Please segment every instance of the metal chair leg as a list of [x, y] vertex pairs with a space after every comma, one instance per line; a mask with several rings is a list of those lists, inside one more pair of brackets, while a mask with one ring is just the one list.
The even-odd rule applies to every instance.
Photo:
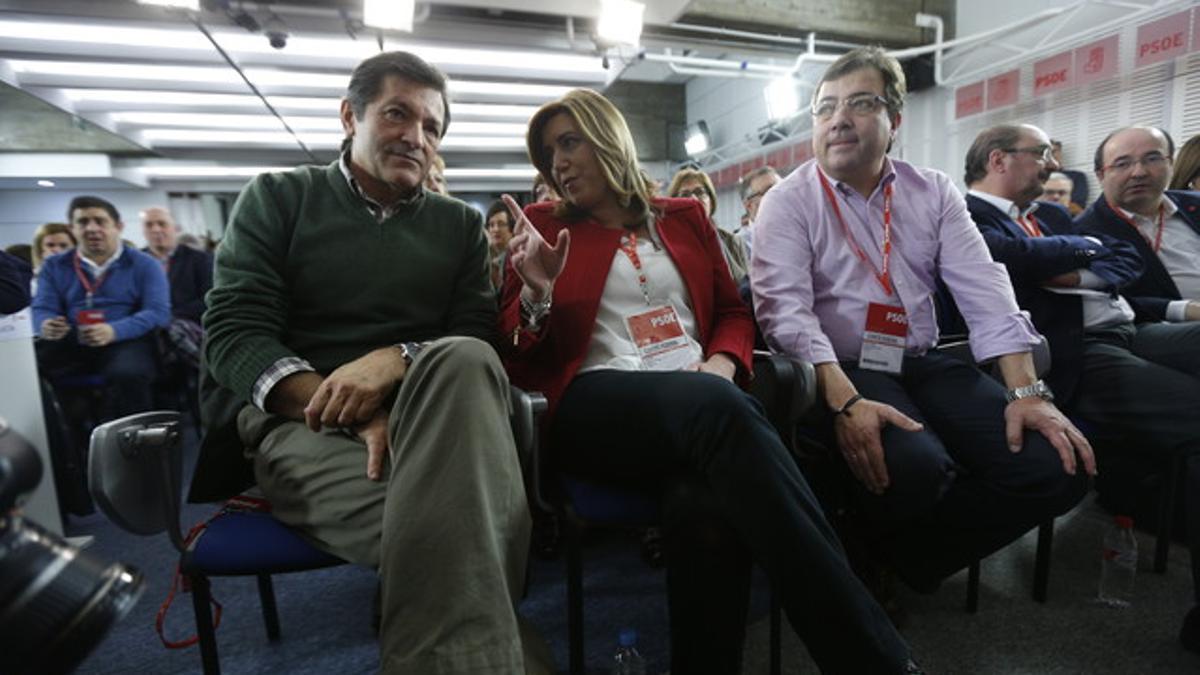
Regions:
[[1185, 459], [1184, 454], [1178, 454], [1171, 459], [1160, 501], [1157, 536], [1153, 569], [1156, 573], [1163, 574], [1166, 570], [1171, 537], [1174, 525], [1175, 505], [1178, 491], [1177, 487]]
[[770, 597], [770, 634], [769, 643], [770, 655], [769, 668], [770, 675], [781, 675], [781, 607], [777, 596], [773, 590]]
[[1048, 583], [1054, 528], [1054, 519], [1051, 518], [1041, 524], [1038, 531], [1038, 537], [1035, 561], [1033, 592], [1033, 599], [1040, 603], [1044, 603], [1047, 597]]
[[585, 669], [583, 618], [581, 534], [576, 524], [568, 522], [569, 518], [565, 518], [563, 523], [567, 534], [566, 560], [567, 570], [567, 600], [569, 659], [569, 672], [573, 675], [584, 675]]
[[258, 574], [257, 582], [264, 622], [269, 641], [278, 641], [280, 637], [280, 625], [271, 576], [267, 574]]
[[979, 585], [980, 575], [980, 561], [977, 559], [971, 563], [968, 569], [968, 579], [967, 590], [966, 611], [970, 613], [976, 613], [978, 608]]
[[201, 654], [204, 675], [219, 675], [220, 671], [213, 620], [210, 606], [211, 596], [208, 578], [202, 575], [189, 575], [198, 640]]

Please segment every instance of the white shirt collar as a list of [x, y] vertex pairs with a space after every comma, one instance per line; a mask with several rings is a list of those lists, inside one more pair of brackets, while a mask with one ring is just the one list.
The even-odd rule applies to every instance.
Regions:
[[81, 253], [77, 253], [79, 257], [92, 273], [93, 278], [98, 278], [102, 275], [121, 257], [124, 248], [124, 244], [119, 244], [115, 253], [107, 259], [104, 263], [100, 264], [95, 262]]
[[1020, 210], [1014, 202], [999, 196], [989, 193], [974, 189], [969, 189], [968, 193], [993, 205], [1014, 220], [1025, 217], [1036, 211], [1039, 206], [1037, 202], [1032, 202], [1024, 211]]
[[[1163, 214], [1164, 220], [1173, 217], [1178, 210], [1178, 206], [1164, 194], [1161, 198], [1161, 204], [1163, 208]], [[1119, 213], [1127, 218], [1137, 222], [1141, 221], [1152, 222], [1157, 220], [1128, 211], [1116, 205], [1109, 201], [1109, 205]]]

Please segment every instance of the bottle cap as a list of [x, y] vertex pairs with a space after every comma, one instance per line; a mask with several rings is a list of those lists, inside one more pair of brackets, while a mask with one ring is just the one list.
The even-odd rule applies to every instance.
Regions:
[[619, 633], [619, 646], [627, 648], [636, 646], [637, 638], [637, 633], [635, 629], [629, 628], [624, 628]]
[[1115, 521], [1118, 527], [1125, 529], [1132, 529], [1134, 525], [1134, 522], [1132, 518], [1128, 516], [1116, 516]]

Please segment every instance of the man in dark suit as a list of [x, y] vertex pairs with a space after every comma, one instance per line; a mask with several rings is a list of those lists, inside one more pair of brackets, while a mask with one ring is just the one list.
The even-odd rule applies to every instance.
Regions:
[[[969, 187], [968, 208], [996, 260], [1007, 266], [1020, 306], [1030, 312], [1034, 324], [1049, 340], [1053, 365], [1048, 378], [1062, 409], [1088, 422], [1102, 438], [1115, 435], [1143, 439], [1151, 451], [1186, 454], [1190, 465], [1200, 465], [1200, 419], [1200, 323], [1135, 322], [1135, 311], [1119, 293], [1137, 280], [1144, 267], [1132, 243], [1104, 235], [1074, 236], [1069, 214], [1057, 205], [1033, 202], [1056, 163], [1048, 153], [1049, 139], [1038, 127], [1002, 125], [983, 130], [967, 153], [965, 179]], [[1200, 532], [1200, 498], [1185, 497], [1189, 529]], [[1190, 470], [1185, 492], [1200, 496], [1200, 471]], [[1190, 537], [1194, 562], [1200, 553], [1200, 538]], [[1102, 474], [1104, 455], [1099, 457]]]
[[199, 366], [199, 350], [204, 337], [201, 320], [205, 307], [205, 296], [213, 284], [213, 257], [207, 253], [179, 243], [180, 227], [165, 208], [151, 207], [141, 212], [144, 235], [148, 244], [144, 251], [154, 257], [162, 266], [169, 283], [172, 309], [172, 321], [167, 333], [170, 345], [165, 345], [168, 353], [195, 368]]
[[1136, 247], [1145, 264], [1144, 275], [1127, 289], [1126, 295], [1141, 320], [1181, 322], [1200, 320], [1200, 194], [1188, 191], [1169, 191], [1165, 189], [1170, 180], [1174, 145], [1170, 136], [1160, 129], [1148, 127], [1129, 127], [1112, 132], [1097, 148], [1094, 163], [1103, 191], [1099, 199], [1076, 219], [1076, 229], [1088, 233], [1101, 233], [1127, 241]]

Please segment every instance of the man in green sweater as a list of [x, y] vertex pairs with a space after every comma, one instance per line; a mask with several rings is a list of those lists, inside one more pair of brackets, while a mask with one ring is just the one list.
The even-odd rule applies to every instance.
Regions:
[[[487, 273], [487, 249], [480, 215], [465, 204], [421, 187], [450, 118], [444, 75], [411, 54], [395, 52], [375, 55], [355, 68], [340, 114], [347, 137], [341, 158], [330, 165], [257, 176], [241, 193], [217, 257], [214, 289], [208, 297], [206, 360], [214, 383], [205, 399], [207, 431], [191, 499], [215, 499], [243, 488], [236, 475], [242, 451], [252, 464], [253, 478], [272, 504], [274, 515], [326, 550], [349, 561], [379, 568], [382, 589], [381, 668], [384, 673], [521, 673], [527, 670], [515, 608], [523, 588], [530, 522], [518, 459], [509, 424], [508, 380], [491, 345], [496, 311]], [[221, 406], [236, 417], [236, 440], [221, 445]]]

